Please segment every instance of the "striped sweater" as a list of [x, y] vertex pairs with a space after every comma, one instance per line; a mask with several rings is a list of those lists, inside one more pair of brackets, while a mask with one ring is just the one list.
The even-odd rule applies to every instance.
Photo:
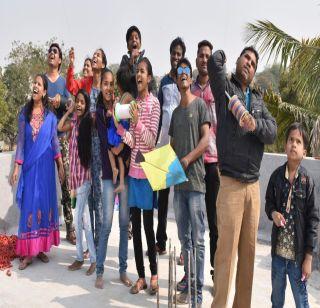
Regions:
[[117, 133], [122, 137], [123, 142], [129, 146], [132, 149], [131, 154], [131, 158], [129, 172], [129, 176], [139, 179], [145, 179], [146, 176], [140, 164], [135, 162], [136, 156], [139, 150], [143, 153], [151, 152], [155, 147], [158, 129], [160, 114], [160, 105], [158, 100], [152, 93], [148, 93], [150, 94], [143, 100], [137, 97], [139, 119], [137, 124], [130, 123], [129, 130], [125, 130], [121, 124], [118, 125]]

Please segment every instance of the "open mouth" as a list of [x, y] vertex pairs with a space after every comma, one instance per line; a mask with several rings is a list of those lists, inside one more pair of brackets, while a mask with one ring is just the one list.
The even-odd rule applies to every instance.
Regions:
[[186, 76], [182, 76], [181, 81], [186, 81], [187, 79], [187, 77]]
[[141, 79], [137, 79], [137, 84], [139, 84], [137, 85], [142, 84], [142, 80]]
[[33, 94], [38, 94], [39, 92], [40, 91], [36, 88], [33, 88]]

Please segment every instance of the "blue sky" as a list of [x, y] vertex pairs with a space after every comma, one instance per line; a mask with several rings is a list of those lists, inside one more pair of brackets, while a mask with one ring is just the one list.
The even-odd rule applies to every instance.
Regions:
[[[146, 50], [146, 55], [151, 59], [155, 75], [162, 75], [169, 71], [170, 67], [169, 56], [169, 44], [177, 36], [181, 36], [185, 41], [187, 48], [186, 54], [194, 66], [198, 41], [208, 38], [213, 44], [215, 49], [224, 49], [228, 59], [228, 68], [233, 69], [237, 57], [244, 46], [244, 28], [246, 23], [261, 19], [268, 19], [297, 39], [319, 35], [320, 25], [320, 0], [226, 0], [222, 1], [210, 0], [193, 1], [171, 0], [144, 0], [128, 1], [124, 0], [90, 1], [75, 0], [67, 1], [62, 0], [48, 1], [30, 0], [26, 1], [10, 0], [2, 0], [0, 6], [0, 66], [4, 67], [7, 63], [6, 58], [15, 39], [24, 42], [32, 41], [38, 43], [43, 43], [53, 37], [57, 37], [59, 42], [63, 41], [67, 48], [74, 46], [76, 55], [76, 69], [80, 71], [84, 58], [88, 55], [92, 55], [95, 49], [101, 47], [105, 50], [109, 63], [119, 63], [122, 56], [126, 51], [125, 33], [128, 27], [133, 24], [137, 25], [140, 29], [142, 34], [142, 48]], [[263, 59], [258, 71], [267, 63]]]

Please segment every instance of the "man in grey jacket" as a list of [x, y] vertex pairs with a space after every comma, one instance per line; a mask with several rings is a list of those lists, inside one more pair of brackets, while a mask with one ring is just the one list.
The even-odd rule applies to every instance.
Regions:
[[[230, 80], [226, 78], [225, 67], [226, 57], [223, 51], [217, 51], [209, 58], [208, 67], [211, 88], [215, 99], [217, 119], [217, 146], [219, 161], [220, 177], [220, 188], [217, 199], [217, 220], [219, 237], [215, 256], [214, 297], [212, 307], [223, 308], [227, 306], [228, 299], [237, 253], [238, 259], [236, 281], [236, 291], [233, 306], [247, 308], [251, 306], [251, 299], [255, 251], [260, 209], [259, 171], [264, 149], [264, 144], [272, 144], [276, 137], [276, 122], [267, 109], [260, 93], [250, 87], [258, 65], [258, 52], [252, 47], [245, 47], [237, 60], [236, 73], [232, 75]], [[239, 120], [238, 113], [240, 107], [247, 116]], [[231, 103], [235, 101], [237, 105]]]

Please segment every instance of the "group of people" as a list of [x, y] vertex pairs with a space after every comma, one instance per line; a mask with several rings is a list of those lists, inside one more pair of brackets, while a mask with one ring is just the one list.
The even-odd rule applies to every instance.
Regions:
[[[16, 253], [22, 257], [19, 269], [23, 270], [30, 265], [35, 257], [46, 263], [50, 260], [45, 253], [60, 242], [55, 173], [56, 162], [62, 190], [62, 202], [68, 241], [76, 246], [76, 260], [67, 268], [71, 271], [80, 269], [86, 257], [90, 256], [90, 266], [85, 274], [90, 275], [96, 271], [95, 287], [104, 288], [103, 276], [109, 236], [111, 231], [116, 195], [119, 203], [119, 279], [135, 294], [147, 288], [141, 230], [141, 215], [147, 241], [147, 252], [151, 274], [149, 289], [150, 295], [158, 292], [157, 255], [166, 254], [168, 201], [171, 188], [154, 192], [139, 162], [139, 155], [170, 143], [184, 168], [188, 181], [174, 186], [173, 205], [181, 248], [180, 264], [184, 264], [184, 275], [177, 285], [180, 292], [175, 299], [178, 304], [189, 303], [188, 288], [192, 290], [191, 302], [194, 307], [201, 307], [205, 257], [205, 211], [208, 219], [210, 243], [210, 261], [214, 290], [212, 307], [226, 307], [235, 265], [237, 259], [236, 289], [233, 307], [250, 307], [251, 301], [255, 251], [260, 210], [259, 171], [265, 144], [272, 144], [276, 137], [276, 122], [265, 106], [262, 95], [251, 84], [258, 65], [259, 55], [253, 47], [244, 47], [237, 61], [235, 73], [228, 79], [225, 70], [226, 55], [220, 50], [213, 52], [213, 45], [207, 40], [199, 41], [196, 60], [198, 75], [193, 82], [191, 64], [185, 56], [187, 47], [180, 37], [174, 39], [169, 47], [171, 70], [162, 79], [157, 92], [153, 76], [152, 66], [141, 47], [141, 32], [136, 26], [131, 26], [126, 33], [128, 53], [123, 56], [116, 77], [107, 67], [107, 59], [103, 49], [97, 49], [92, 57], [85, 60], [81, 79], [74, 78], [75, 53], [72, 47], [69, 53], [69, 65], [65, 80], [60, 74], [62, 53], [58, 43], [51, 44], [48, 53], [48, 72], [35, 77], [30, 101], [24, 106], [19, 116], [19, 129], [15, 165], [11, 179], [12, 184], [17, 183], [20, 165], [21, 169], [16, 199], [21, 212]], [[306, 284], [311, 272], [312, 253], [316, 246], [319, 209], [314, 200], [314, 184], [310, 174], [300, 164], [306, 152], [308, 138], [301, 124], [295, 123], [288, 128], [285, 149], [289, 160], [271, 176], [266, 195], [266, 213], [274, 223], [272, 237], [272, 307], [283, 307], [286, 277], [288, 273], [297, 307], [308, 307]], [[132, 224], [133, 247], [138, 278], [134, 285], [127, 275], [128, 235]], [[113, 109], [116, 104], [129, 104], [130, 118], [119, 120]], [[155, 237], [153, 218], [154, 208], [158, 208], [158, 225]], [[72, 214], [71, 199], [76, 200], [74, 220]], [[85, 234], [88, 251], [83, 249], [83, 228]], [[188, 262], [191, 270], [188, 278]]]

